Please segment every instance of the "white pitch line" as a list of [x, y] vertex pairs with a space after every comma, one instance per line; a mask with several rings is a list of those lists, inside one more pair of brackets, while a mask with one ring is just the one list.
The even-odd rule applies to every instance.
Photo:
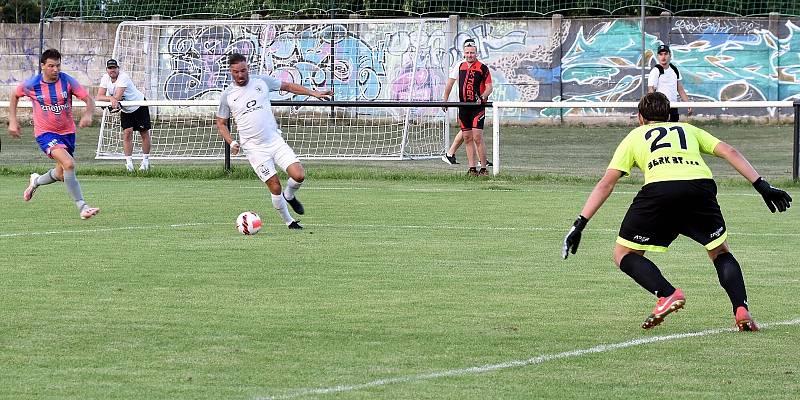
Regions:
[[[501, 187], [489, 188], [478, 187], [470, 188], [434, 187], [430, 188], [408, 187], [383, 187], [337, 186], [315, 186], [307, 185], [303, 187], [303, 191], [383, 191], [425, 193], [475, 193], [496, 192], [511, 193], [515, 192], [526, 193], [561, 193], [565, 194], [576, 193], [588, 195], [592, 190], [553, 189], [540, 187], [530, 188], [505, 188]], [[123, 180], [81, 178], [91, 182], [125, 182], [126, 186], [161, 187], [162, 183], [149, 181], [131, 182]], [[717, 193], [717, 197], [754, 197], [761, 195], [757, 193], [724, 193]], [[266, 190], [265, 186], [247, 184], [243, 186], [233, 186], [238, 189], [249, 190]], [[191, 189], [195, 188], [206, 189], [208, 185], [188, 183], [179, 186], [183, 189]], [[635, 195], [639, 191], [615, 190], [613, 194], [626, 195]], [[495, 185], [517, 185], [517, 183], [501, 182], [496, 182]]]
[[[721, 333], [736, 331], [732, 328], [719, 328], [702, 331], [651, 337], [610, 344], [603, 344], [588, 348], [569, 351], [553, 354], [541, 355], [522, 360], [515, 360], [494, 364], [490, 364], [479, 366], [431, 372], [427, 373], [374, 380], [366, 383], [349, 385], [340, 385], [331, 387], [298, 389], [289, 394], [266, 397], [257, 397], [256, 400], [267, 400], [290, 399], [304, 396], [329, 394], [355, 391], [394, 384], [408, 383], [441, 378], [481, 374], [494, 371], [542, 364], [547, 362], [622, 349], [654, 343], [720, 334]], [[800, 324], [800, 318], [795, 319], [759, 325], [763, 329], [779, 326], [796, 325]]]
[[157, 229], [174, 228], [209, 225], [218, 225], [222, 223], [184, 223], [180, 224], [158, 225], [133, 226], [101, 228], [83, 229], [69, 230], [51, 231], [29, 232], [7, 233], [0, 233], [0, 238], [4, 238], [30, 236], [56, 235], [60, 234], [83, 233], [91, 233], [115, 231], [132, 230]]
[[[398, 225], [376, 224], [323, 224], [307, 223], [305, 227], [343, 228], [352, 229], [416, 229], [462, 231], [472, 231], [478, 229], [485, 231], [512, 232], [518, 231], [523, 232], [555, 232], [564, 233], [568, 229], [560, 227], [490, 227], [486, 226], [478, 228], [473, 226], [435, 225]], [[131, 230], [164, 229], [197, 226], [224, 225], [232, 225], [232, 223], [220, 222], [206, 222], [204, 223], [185, 223], [162, 225], [152, 225], [117, 227], [83, 229], [29, 232], [0, 233], [0, 239], [6, 238], [82, 233], [90, 233]], [[762, 233], [728, 232], [732, 236], [777, 237], [800, 237], [800, 233]], [[615, 233], [618, 229], [606, 228], [587, 228], [584, 232], [592, 232]], [[280, 227], [280, 224], [264, 224], [270, 226]]]

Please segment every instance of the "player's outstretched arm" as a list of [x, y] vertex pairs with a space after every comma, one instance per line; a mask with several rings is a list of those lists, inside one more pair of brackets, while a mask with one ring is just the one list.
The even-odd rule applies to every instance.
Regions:
[[618, 179], [624, 174], [620, 171], [615, 169], [608, 169], [605, 174], [596, 185], [587, 200], [580, 214], [568, 232], [564, 239], [562, 251], [562, 258], [566, 259], [569, 253], [576, 254], [581, 238], [582, 232], [588, 222], [604, 203], [613, 191]]
[[759, 192], [770, 211], [774, 213], [775, 211], [784, 212], [789, 208], [792, 200], [791, 196], [786, 192], [778, 188], [773, 187], [763, 178], [758, 173], [745, 157], [736, 149], [732, 146], [724, 142], [720, 142], [714, 149], [714, 154], [724, 159], [740, 173], [744, 177], [750, 181], [755, 189]]
[[333, 94], [333, 90], [318, 91], [311, 89], [305, 87], [294, 83], [288, 82], [282, 82], [280, 90], [284, 91], [288, 91], [297, 94], [302, 95], [306, 95], [325, 100], [329, 100]]

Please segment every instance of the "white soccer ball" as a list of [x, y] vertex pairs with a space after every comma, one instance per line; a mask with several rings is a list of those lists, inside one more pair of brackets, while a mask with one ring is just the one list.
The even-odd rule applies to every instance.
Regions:
[[239, 232], [245, 235], [254, 235], [260, 231], [262, 224], [260, 216], [254, 212], [250, 211], [247, 211], [242, 213], [237, 217], [236, 221], [236, 225]]

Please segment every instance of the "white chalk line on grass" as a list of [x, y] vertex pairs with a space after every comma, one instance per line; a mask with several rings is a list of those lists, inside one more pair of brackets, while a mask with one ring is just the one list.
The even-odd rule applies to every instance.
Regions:
[[[290, 399], [304, 396], [329, 394], [355, 391], [394, 384], [408, 383], [450, 377], [455, 377], [481, 374], [500, 370], [537, 365], [552, 361], [617, 350], [654, 343], [713, 335], [736, 331], [732, 328], [718, 328], [695, 332], [691, 332], [644, 338], [617, 343], [603, 344], [588, 348], [568, 351], [554, 354], [541, 355], [522, 360], [514, 360], [500, 363], [456, 369], [437, 371], [413, 375], [379, 379], [360, 384], [340, 385], [329, 387], [296, 389], [287, 394], [264, 397], [255, 397], [259, 400], [267, 400]], [[762, 329], [800, 324], [800, 317], [796, 319], [771, 323], [759, 324]]]
[[121, 227], [95, 228], [52, 231], [27, 232], [5, 233], [0, 233], [0, 238], [5, 238], [31, 236], [40, 236], [66, 234], [79, 233], [94, 233], [116, 231], [134, 230], [159, 229], [165, 229], [210, 225], [219, 225], [222, 223], [179, 223], [181, 224], [157, 225], [129, 226]]
[[[591, 190], [573, 190], [565, 188], [552, 189], [544, 187], [526, 188], [481, 187], [469, 188], [438, 187], [428, 188], [422, 188], [410, 186], [404, 187], [393, 186], [389, 187], [337, 186], [319, 186], [305, 185], [302, 191], [383, 191], [425, 193], [473, 193], [477, 194], [489, 192], [497, 192], [508, 193], [512, 192], [529, 193], [562, 193], [566, 194], [576, 193], [588, 195]], [[123, 182], [128, 186], [139, 186], [150, 187], [163, 185], [156, 182], [133, 182], [121, 180], [97, 179], [96, 182]], [[761, 196], [757, 193], [724, 193], [717, 193], [717, 197], [728, 196], [741, 196], [750, 197]], [[233, 186], [238, 189], [249, 190], [266, 190], [264, 185], [247, 185], [241, 186]], [[196, 188], [205, 189], [211, 186], [188, 183], [180, 186], [181, 189], [191, 189]], [[639, 191], [616, 190], [613, 194], [634, 195]], [[516, 185], [516, 183], [502, 182], [497, 182], [496, 185]]]
[[[320, 224], [308, 223], [303, 225], [307, 228], [315, 227], [326, 228], [355, 229], [396, 229], [470, 231], [478, 230], [485, 231], [553, 232], [564, 233], [569, 229], [564, 228], [534, 227], [490, 227], [484, 226], [480, 227], [455, 225], [398, 225], [376, 224]], [[93, 233], [132, 230], [145, 230], [150, 229], [154, 230], [201, 226], [224, 225], [233, 225], [233, 223], [223, 222], [200, 222], [196, 223], [181, 223], [162, 225], [150, 225], [115, 227], [43, 231], [0, 233], [0, 239], [7, 238], [83, 233]], [[763, 233], [729, 232], [730, 236], [778, 237], [799, 237], [800, 233]], [[592, 232], [615, 233], [618, 229], [602, 228], [587, 228], [584, 232]], [[264, 224], [265, 227], [273, 226], [277, 228], [284, 226], [279, 224]]]

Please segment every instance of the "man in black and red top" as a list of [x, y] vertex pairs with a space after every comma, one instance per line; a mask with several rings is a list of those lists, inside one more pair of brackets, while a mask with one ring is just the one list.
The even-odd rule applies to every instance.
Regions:
[[[470, 175], [487, 175], [486, 166], [487, 168], [486, 148], [482, 137], [485, 115], [485, 103], [493, 90], [491, 74], [488, 67], [484, 64], [477, 60], [477, 49], [474, 41], [469, 39], [463, 44], [464, 60], [456, 64], [451, 71], [444, 93], [444, 101], [448, 101], [453, 86], [458, 80], [459, 88], [459, 101], [464, 102], [474, 102], [479, 104], [473, 107], [459, 107], [458, 118], [461, 130], [455, 138], [448, 152], [443, 156], [443, 160], [451, 164], [455, 164], [455, 153], [463, 140], [466, 144], [466, 150]], [[479, 172], [475, 166], [479, 161], [481, 167]], [[479, 159], [475, 160], [476, 151]]]

